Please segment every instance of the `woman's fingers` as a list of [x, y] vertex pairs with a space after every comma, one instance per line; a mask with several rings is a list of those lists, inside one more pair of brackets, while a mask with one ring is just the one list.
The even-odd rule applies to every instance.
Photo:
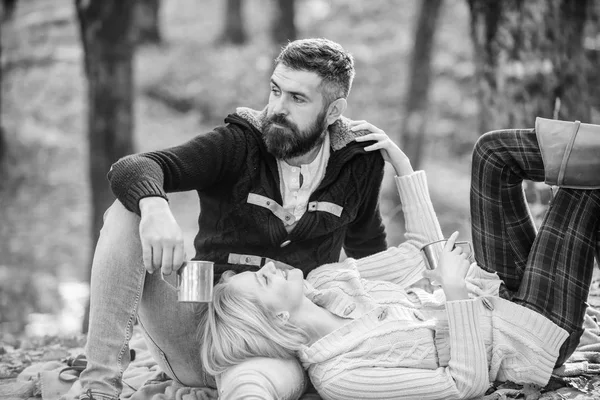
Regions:
[[354, 131], [367, 130], [373, 132], [379, 133], [383, 131], [370, 123], [363, 121], [361, 121], [361, 122], [354, 125], [351, 125], [351, 130]]
[[361, 136], [355, 138], [356, 141], [382, 141], [390, 138], [383, 132], [380, 133], [371, 133]]
[[451, 252], [455, 247], [455, 243], [459, 233], [457, 232], [459, 231], [455, 231], [448, 239], [445, 245], [444, 250], [444, 251]]
[[360, 124], [365, 123], [367, 122], [364, 120], [351, 120], [349, 124], [351, 126]]
[[437, 278], [439, 274], [434, 271], [436, 270], [425, 270], [421, 273], [423, 277], [428, 279], [431, 281], [435, 281], [435, 278]]

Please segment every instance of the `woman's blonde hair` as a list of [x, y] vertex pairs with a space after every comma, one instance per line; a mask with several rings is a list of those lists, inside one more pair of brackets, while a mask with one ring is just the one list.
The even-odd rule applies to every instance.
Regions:
[[226, 271], [213, 290], [213, 300], [202, 315], [199, 333], [202, 344], [201, 353], [202, 362], [206, 371], [210, 374], [215, 376], [221, 373], [227, 368], [254, 357], [287, 358], [295, 358], [295, 352], [308, 342], [308, 335], [301, 329], [288, 322], [281, 321], [276, 317], [274, 312], [260, 302], [257, 296], [247, 291], [243, 292], [236, 290], [228, 281], [231, 276], [236, 274], [232, 271]]

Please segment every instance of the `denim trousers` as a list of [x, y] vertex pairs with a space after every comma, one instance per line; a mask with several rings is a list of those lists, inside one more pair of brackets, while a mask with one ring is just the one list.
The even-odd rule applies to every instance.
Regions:
[[130, 362], [129, 342], [136, 322], [140, 325], [151, 354], [163, 372], [182, 385], [193, 387], [209, 387], [218, 389], [220, 399], [236, 399], [248, 397], [263, 399], [299, 399], [309, 382], [298, 360], [287, 360], [260, 358], [250, 360], [231, 368], [215, 378], [204, 372], [199, 355], [201, 343], [198, 338], [198, 315], [204, 304], [178, 303], [176, 287], [162, 279], [159, 272], [149, 275], [143, 265], [141, 244], [139, 234], [139, 216], [129, 211], [118, 200], [105, 212], [104, 223], [96, 248], [92, 265], [89, 332], [85, 351], [88, 365], [79, 377], [83, 389], [81, 399], [91, 395], [95, 400], [117, 400], [122, 390], [122, 376]]

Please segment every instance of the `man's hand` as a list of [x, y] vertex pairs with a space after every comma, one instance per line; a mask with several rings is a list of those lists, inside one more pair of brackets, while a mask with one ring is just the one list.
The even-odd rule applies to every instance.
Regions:
[[150, 274], [161, 269], [163, 274], [168, 275], [180, 268], [184, 261], [185, 256], [184, 249], [183, 234], [170, 209], [167, 201], [160, 197], [148, 197], [140, 200], [139, 205], [141, 213], [141, 220], [139, 226], [139, 232], [142, 246], [144, 266]]

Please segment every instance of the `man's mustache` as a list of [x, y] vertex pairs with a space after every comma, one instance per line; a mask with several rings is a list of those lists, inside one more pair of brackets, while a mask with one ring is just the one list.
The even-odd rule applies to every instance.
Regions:
[[293, 130], [295, 127], [291, 122], [287, 121], [287, 120], [284, 115], [276, 114], [275, 114], [268, 119], [269, 123], [273, 124], [273, 123]]

